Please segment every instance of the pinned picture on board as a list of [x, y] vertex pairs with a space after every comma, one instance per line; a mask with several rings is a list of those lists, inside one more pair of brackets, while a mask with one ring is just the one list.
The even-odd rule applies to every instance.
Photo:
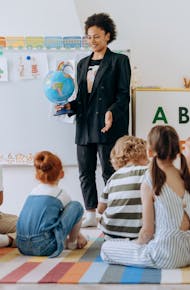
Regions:
[[44, 77], [44, 76], [48, 71], [48, 66], [47, 55], [44, 53], [40, 53], [36, 54], [32, 53], [33, 54], [22, 54], [17, 57], [17, 75], [19, 80], [26, 80], [39, 79]]
[[7, 82], [8, 80], [8, 72], [7, 63], [7, 59], [3, 56], [1, 56], [0, 59], [0, 82]]

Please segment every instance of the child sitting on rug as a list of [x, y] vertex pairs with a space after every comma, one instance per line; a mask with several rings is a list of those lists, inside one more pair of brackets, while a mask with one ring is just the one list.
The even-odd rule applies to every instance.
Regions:
[[[16, 247], [15, 239], [16, 237], [16, 228], [17, 216], [15, 215], [2, 212], [0, 212], [0, 248], [5, 247]], [[2, 205], [3, 201], [3, 177], [2, 168], [0, 165], [0, 205]]]
[[142, 208], [141, 203], [140, 188], [144, 173], [147, 169], [148, 161], [146, 151], [146, 143], [143, 139], [132, 136], [125, 135], [117, 140], [117, 141], [111, 152], [111, 161], [112, 165], [116, 171], [109, 179], [103, 192], [100, 198], [100, 201], [98, 205], [98, 212], [102, 215], [98, 226], [105, 235], [105, 239], [114, 238], [127, 238], [132, 239], [137, 238], [140, 229], [142, 225]]
[[[178, 134], [171, 126], [160, 126], [153, 127], [148, 135], [148, 150], [151, 156], [153, 156], [150, 166], [150, 169], [146, 171], [141, 188], [143, 214], [143, 224], [136, 241], [119, 240], [115, 241], [106, 241], [103, 245], [101, 251], [101, 256], [103, 260], [112, 264], [133, 265], [141, 267], [166, 268], [178, 268], [190, 265], [190, 175], [185, 157], [181, 152]], [[180, 168], [176, 168], [174, 162], [178, 156], [181, 162]]]
[[47, 151], [44, 151], [37, 153], [34, 159], [34, 164], [36, 172], [36, 178], [40, 183], [32, 191], [26, 200], [17, 222], [17, 237], [16, 241], [18, 248], [22, 254], [28, 255], [57, 257], [61, 253], [64, 248], [72, 249], [79, 248], [83, 248], [87, 243], [86, 238], [80, 233], [83, 211], [82, 205], [77, 201], [71, 201], [70, 197], [58, 186], [59, 181], [64, 177], [64, 173], [61, 161], [57, 156]]

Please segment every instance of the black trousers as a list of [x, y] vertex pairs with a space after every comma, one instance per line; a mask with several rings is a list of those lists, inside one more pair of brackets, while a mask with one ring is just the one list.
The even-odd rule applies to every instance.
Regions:
[[92, 209], [96, 209], [98, 202], [98, 197], [96, 183], [96, 178], [97, 158], [97, 154], [98, 154], [102, 170], [102, 176], [105, 184], [112, 174], [113, 174], [114, 170], [110, 162], [110, 152], [114, 144], [97, 144], [94, 143], [86, 145], [77, 145], [77, 154], [79, 170], [79, 176], [85, 207], [87, 210]]

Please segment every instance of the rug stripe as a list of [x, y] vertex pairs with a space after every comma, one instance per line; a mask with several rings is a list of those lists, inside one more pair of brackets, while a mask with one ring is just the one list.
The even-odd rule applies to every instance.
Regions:
[[[43, 262], [48, 259], [50, 259], [46, 256], [33, 256], [33, 257], [31, 256], [29, 260], [31, 262]], [[63, 258], [62, 259], [68, 255], [69, 252], [70, 254], [71, 250], [65, 250], [57, 257], [53, 259], [59, 258]]]
[[174, 269], [170, 270], [164, 269], [161, 272], [161, 284], [179, 284], [183, 282], [182, 279], [182, 273], [181, 269]]
[[130, 267], [126, 266], [122, 276], [121, 279], [120, 283], [124, 283], [135, 284], [141, 283], [142, 279], [142, 275], [144, 270], [143, 268], [134, 267]]
[[78, 262], [81, 258], [82, 257], [84, 256], [87, 251], [89, 251], [89, 247], [91, 247], [92, 242], [89, 242], [88, 247], [86, 247], [82, 249], [77, 249], [69, 252], [62, 260], [63, 262], [67, 261], [72, 262]]
[[36, 262], [40, 263], [43, 262], [49, 258], [46, 256], [30, 256], [30, 259], [29, 257], [28, 262]]
[[71, 263], [68, 262], [64, 263], [60, 263], [57, 265], [38, 282], [40, 283], [57, 283], [69, 269], [73, 266], [74, 263]]
[[3, 278], [0, 281], [2, 283], [15, 283], [25, 275], [38, 265], [38, 263], [25, 263], [19, 267], [15, 270], [11, 272]]
[[60, 260], [56, 258], [54, 259], [47, 259], [47, 260], [43, 262], [38, 264], [37, 267], [36, 267], [29, 272], [16, 282], [23, 283], [37, 283], [50, 271], [60, 262]]
[[115, 284], [120, 283], [121, 279], [123, 275], [124, 269], [125, 271], [125, 266], [115, 265], [109, 265], [109, 266], [106, 270], [100, 282], [101, 283], [111, 283]]
[[103, 261], [101, 257], [100, 256], [100, 252], [98, 256], [97, 254], [96, 260], [95, 258], [94, 262], [101, 262], [102, 264]]
[[78, 282], [87, 270], [88, 270], [92, 263], [88, 262], [79, 262], [81, 263], [74, 264], [66, 273], [62, 278], [58, 280], [58, 283], [63, 283], [74, 284], [78, 283]]
[[86, 253], [81, 257], [80, 262], [83, 261], [88, 261], [92, 262], [92, 261], [96, 260], [96, 259], [100, 254], [100, 252], [101, 246], [103, 242], [103, 238], [98, 238], [100, 239], [95, 240], [90, 247]]
[[21, 255], [18, 250], [14, 248], [14, 249], [11, 250], [13, 251], [7, 252], [8, 253], [0, 257], [0, 262], [7, 262], [12, 260], [15, 259], [16, 256], [20, 256]]
[[80, 284], [84, 283], [83, 284], [89, 283], [90, 280], [91, 282], [92, 283], [98, 283], [102, 280], [101, 279], [109, 265], [105, 263], [92, 263], [90, 267], [82, 277], [79, 282]]
[[8, 247], [6, 247], [4, 248], [0, 248], [0, 256], [1, 256], [10, 252], [16, 249]]
[[182, 271], [182, 283], [186, 284], [190, 284], [190, 267], [188, 267], [181, 269]]
[[3, 263], [0, 262], [0, 279], [1, 279], [5, 276], [9, 274], [11, 272], [15, 270], [22, 265], [28, 261], [28, 256], [19, 256], [17, 257], [16, 255], [15, 259], [13, 259], [10, 261]]
[[155, 269], [145, 268], [143, 272], [141, 283], [145, 284], [148, 283], [156, 284], [160, 284], [161, 278], [161, 270], [159, 269]]

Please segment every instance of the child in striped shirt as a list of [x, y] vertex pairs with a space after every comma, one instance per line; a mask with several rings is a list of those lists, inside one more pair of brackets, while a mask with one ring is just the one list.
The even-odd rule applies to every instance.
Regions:
[[105, 239], [114, 238], [126, 238], [133, 239], [138, 237], [138, 234], [142, 225], [142, 208], [141, 203], [140, 188], [144, 173], [147, 169], [148, 161], [146, 151], [146, 143], [143, 139], [132, 136], [125, 135], [117, 140], [117, 141], [111, 152], [111, 161], [112, 165], [116, 171], [109, 179], [101, 196], [98, 206], [98, 212], [102, 215], [98, 226], [105, 235]]

